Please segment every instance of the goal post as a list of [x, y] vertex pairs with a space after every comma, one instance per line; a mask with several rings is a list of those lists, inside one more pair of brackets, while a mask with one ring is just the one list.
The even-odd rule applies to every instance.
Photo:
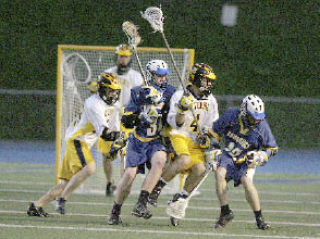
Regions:
[[[92, 80], [97, 79], [98, 75], [105, 70], [115, 65], [115, 52], [116, 46], [93, 46], [71, 45], [58, 45], [57, 60], [57, 78], [56, 121], [56, 183], [58, 183], [58, 173], [63, 156], [65, 152], [65, 137], [69, 126], [79, 118], [83, 109], [84, 100], [90, 96], [90, 92], [86, 84]], [[138, 47], [137, 51], [143, 67], [145, 66], [147, 62], [153, 59], [161, 59], [168, 63], [171, 70], [169, 78], [169, 83], [173, 85], [178, 89], [180, 85], [177, 73], [175, 72], [168, 52], [166, 48], [143, 47]], [[181, 75], [185, 77], [189, 68], [193, 65], [195, 53], [194, 49], [184, 49], [172, 48], [171, 50], [176, 61], [177, 67]], [[97, 164], [101, 163], [101, 156], [96, 149], [96, 144], [92, 148], [92, 152]], [[133, 56], [131, 67], [139, 72], [138, 63]], [[100, 180], [105, 182], [105, 177], [100, 175]], [[105, 183], [103, 183], [102, 188], [105, 188]], [[99, 185], [96, 181], [93, 185]]]

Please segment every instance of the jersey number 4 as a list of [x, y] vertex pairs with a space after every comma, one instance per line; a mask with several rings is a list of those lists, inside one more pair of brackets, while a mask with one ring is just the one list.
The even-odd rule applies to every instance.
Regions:
[[190, 127], [194, 128], [193, 129], [193, 132], [197, 132], [198, 129], [197, 124], [198, 122], [199, 124], [200, 118], [200, 113], [198, 113], [196, 114], [197, 122], [196, 122], [194, 118], [190, 125]]

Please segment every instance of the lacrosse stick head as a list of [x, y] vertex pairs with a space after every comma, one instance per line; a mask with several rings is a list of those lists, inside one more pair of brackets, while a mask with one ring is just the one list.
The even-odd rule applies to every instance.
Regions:
[[183, 219], [185, 216], [185, 212], [188, 206], [188, 204], [189, 200], [183, 198], [179, 198], [178, 200], [173, 202], [173, 201], [168, 203], [168, 205], [166, 209], [166, 213], [171, 217], [173, 217], [177, 219]]
[[148, 7], [144, 12], [140, 12], [142, 17], [148, 21], [155, 32], [160, 31], [158, 32], [163, 32], [163, 24], [164, 19], [163, 14], [161, 9], [157, 7]]
[[122, 29], [128, 38], [129, 44], [133, 46], [133, 47], [137, 47], [141, 42], [141, 38], [138, 32], [138, 27], [136, 25], [129, 21], [124, 21], [122, 25]]

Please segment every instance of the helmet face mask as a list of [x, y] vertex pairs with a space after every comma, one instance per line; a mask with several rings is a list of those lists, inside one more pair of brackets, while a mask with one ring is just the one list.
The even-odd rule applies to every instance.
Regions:
[[119, 99], [121, 90], [116, 90], [106, 87], [104, 87], [100, 89], [99, 94], [100, 92], [100, 97], [109, 105], [114, 104]]
[[244, 98], [240, 108], [241, 113], [245, 118], [250, 125], [255, 125], [261, 122], [266, 117], [265, 114], [265, 110], [264, 103], [261, 98], [256, 95], [252, 95], [249, 95]]
[[111, 73], [103, 73], [99, 76], [98, 81], [98, 92], [100, 97], [103, 101], [109, 105], [114, 104], [119, 99], [121, 91], [121, 87], [120, 80], [115, 74]]
[[207, 96], [211, 93], [211, 89], [213, 85], [214, 85], [217, 78], [212, 69], [209, 65], [202, 63], [197, 63], [192, 66], [189, 76], [189, 84], [193, 85], [198, 88], [201, 94]]
[[126, 74], [129, 70], [132, 62], [132, 57], [133, 51], [132, 53], [132, 48], [126, 44], [120, 44], [120, 45], [116, 47], [115, 54], [115, 60], [117, 67], [117, 73], [120, 75]]
[[162, 60], [151, 60], [153, 61], [149, 61], [146, 65], [147, 76], [147, 80], [152, 82], [162, 88], [165, 88], [168, 80], [167, 77], [170, 73], [170, 70], [167, 64], [167, 63]]

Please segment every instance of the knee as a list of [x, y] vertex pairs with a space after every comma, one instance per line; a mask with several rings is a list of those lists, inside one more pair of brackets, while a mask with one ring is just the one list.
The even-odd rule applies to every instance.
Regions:
[[182, 170], [186, 168], [191, 162], [191, 158], [190, 155], [182, 155], [178, 158], [179, 166], [181, 167], [178, 167]]
[[197, 176], [201, 177], [204, 176], [205, 172], [206, 172], [206, 168], [205, 168], [204, 164], [200, 163], [198, 164], [197, 164], [192, 168], [192, 172]]
[[96, 164], [94, 163], [90, 163], [92, 164], [89, 164], [85, 167], [87, 167], [87, 172], [89, 176], [93, 175], [95, 173], [96, 169]]
[[124, 173], [125, 174], [127, 179], [129, 182], [133, 181], [136, 175], [136, 169], [134, 168], [127, 168]]
[[153, 168], [157, 168], [161, 170], [162, 170], [166, 163], [167, 156], [165, 152], [157, 152], [154, 156], [154, 158], [152, 160], [152, 166]]
[[250, 178], [244, 176], [244, 177], [241, 178], [241, 182], [246, 191], [251, 191], [255, 189], [255, 187], [253, 183], [254, 182], [250, 180]]

